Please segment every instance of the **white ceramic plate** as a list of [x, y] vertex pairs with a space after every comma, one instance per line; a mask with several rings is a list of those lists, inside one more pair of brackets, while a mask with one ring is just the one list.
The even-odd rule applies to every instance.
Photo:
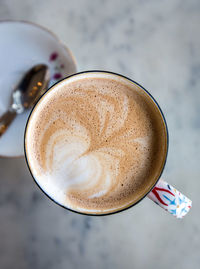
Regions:
[[[18, 21], [0, 21], [0, 52], [1, 56], [0, 67], [0, 116], [8, 109], [11, 99], [11, 94], [15, 86], [27, 71], [29, 69], [36, 64], [43, 63], [49, 65], [51, 76], [50, 86], [62, 78], [72, 74], [76, 72], [76, 66], [74, 58], [68, 48], [63, 45], [54, 34], [42, 27], [31, 23]], [[0, 138], [0, 156], [13, 157], [22, 156], [24, 153], [23, 142], [25, 125], [30, 111], [28, 111], [20, 115], [18, 115], [6, 132]]]

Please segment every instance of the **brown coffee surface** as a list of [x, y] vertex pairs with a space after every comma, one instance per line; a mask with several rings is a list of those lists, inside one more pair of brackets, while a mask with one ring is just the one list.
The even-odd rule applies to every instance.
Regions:
[[92, 74], [91, 76], [78, 76], [72, 79], [68, 79], [53, 87], [39, 102], [30, 118], [26, 134], [26, 146], [27, 158], [33, 175], [40, 187], [52, 198], [60, 204], [77, 211], [85, 213], [99, 214], [117, 211], [137, 202], [154, 184], [162, 169], [166, 153], [166, 133], [165, 126], [158, 109], [145, 91], [135, 84], [127, 80], [110, 75], [109, 76]]

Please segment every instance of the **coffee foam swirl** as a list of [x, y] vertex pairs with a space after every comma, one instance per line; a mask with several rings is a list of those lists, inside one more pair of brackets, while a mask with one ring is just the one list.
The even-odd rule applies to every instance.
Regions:
[[78, 211], [92, 213], [104, 213], [116, 210], [136, 201], [144, 190], [152, 184], [148, 177], [154, 177], [163, 160], [159, 160], [160, 153], [164, 151], [163, 145], [164, 129], [158, 126], [158, 119], [153, 107], [139, 91], [135, 84], [130, 85], [113, 79], [93, 77], [91, 78], [84, 78], [69, 82], [58, 87], [48, 93], [37, 106], [31, 117], [26, 135], [27, 155], [34, 177], [43, 190], [57, 202], [67, 207]]

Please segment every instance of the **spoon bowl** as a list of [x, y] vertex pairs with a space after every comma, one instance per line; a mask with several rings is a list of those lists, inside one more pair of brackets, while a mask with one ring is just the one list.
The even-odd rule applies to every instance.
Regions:
[[50, 77], [50, 73], [47, 65], [43, 64], [38, 64], [32, 68], [26, 73], [22, 79], [17, 85], [14, 90], [12, 94], [12, 100], [9, 108], [8, 111], [3, 114], [0, 118], [0, 137], [3, 135], [16, 116], [17, 114], [21, 114], [25, 110], [30, 108], [36, 103], [39, 98], [46, 90], [49, 83]]

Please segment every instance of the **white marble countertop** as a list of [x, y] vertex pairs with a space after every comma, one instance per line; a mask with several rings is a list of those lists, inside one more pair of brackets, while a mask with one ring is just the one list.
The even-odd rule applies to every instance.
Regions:
[[173, 268], [178, 269], [199, 268], [200, 260], [200, 218], [198, 204], [200, 204], [200, 145], [199, 141], [200, 133], [200, 35], [199, 31], [200, 19], [200, 0], [185, 1], [181, 0], [158, 1], [132, 0], [119, 1], [115, 0], [72, 0], [47, 0], [18, 1], [6, 0], [0, 0], [0, 19], [15, 19], [26, 20], [38, 23], [52, 30], [64, 41], [74, 54], [78, 63], [78, 70], [101, 69], [122, 73], [138, 82], [151, 92], [159, 103], [166, 117], [169, 129], [170, 145], [167, 164], [163, 176], [169, 182], [193, 200], [193, 207], [190, 213], [182, 220], [178, 220], [165, 212], [146, 198], [138, 205], [128, 210], [118, 214], [105, 217], [95, 217], [83, 216], [69, 212], [52, 203], [38, 188], [34, 183], [28, 171], [24, 159], [0, 159], [0, 269], [18, 268], [43, 269], [75, 269], [79, 268], [88, 269], [114, 269]]

